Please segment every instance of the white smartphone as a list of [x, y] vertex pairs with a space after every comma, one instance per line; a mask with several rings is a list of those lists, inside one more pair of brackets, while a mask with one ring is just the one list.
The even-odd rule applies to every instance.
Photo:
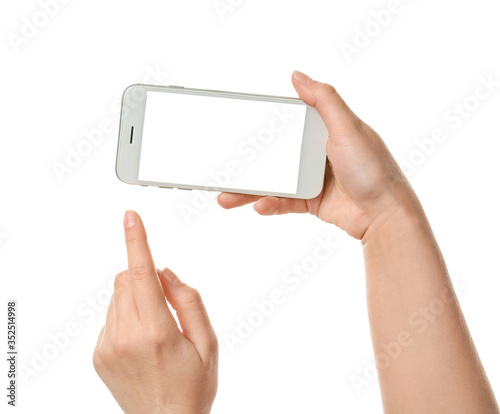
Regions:
[[116, 165], [117, 176], [124, 183], [191, 190], [202, 190], [308, 199], [316, 197], [322, 191], [326, 159], [327, 129], [316, 110], [299, 99], [282, 97], [186, 88], [179, 86], [160, 86], [135, 84], [128, 87], [123, 93]]

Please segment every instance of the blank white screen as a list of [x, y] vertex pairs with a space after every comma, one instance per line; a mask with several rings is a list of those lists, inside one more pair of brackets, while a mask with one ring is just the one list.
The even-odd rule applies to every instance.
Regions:
[[164, 183], [221, 187], [235, 189], [296, 194], [297, 188], [301, 149], [306, 109], [305, 105], [281, 103], [148, 91], [146, 105], [138, 180]]

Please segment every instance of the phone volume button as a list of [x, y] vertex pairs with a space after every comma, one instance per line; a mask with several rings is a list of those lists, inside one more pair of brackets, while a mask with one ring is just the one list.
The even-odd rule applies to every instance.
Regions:
[[173, 88], [184, 89], [184, 86], [172, 85], [168, 85], [169, 88]]

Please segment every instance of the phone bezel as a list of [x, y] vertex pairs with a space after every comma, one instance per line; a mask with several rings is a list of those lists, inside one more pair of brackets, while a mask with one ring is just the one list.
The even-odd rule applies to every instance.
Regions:
[[[147, 186], [155, 186], [163, 188], [175, 188], [189, 190], [216, 191], [267, 196], [275, 196], [288, 198], [309, 199], [316, 197], [321, 192], [323, 185], [326, 160], [326, 141], [329, 135], [326, 128], [315, 108], [308, 105], [298, 98], [294, 98], [211, 90], [187, 88], [179, 86], [164, 86], [140, 84], [133, 84], [126, 88], [123, 94], [122, 100], [116, 163], [116, 175], [122, 181], [129, 184]], [[184, 94], [231, 98], [306, 105], [306, 112], [298, 176], [297, 194], [260, 191], [242, 190], [229, 188], [146, 181], [139, 180], [138, 176], [142, 142], [142, 136], [145, 114], [147, 90], [167, 93]], [[132, 125], [134, 129], [132, 142], [130, 145], [130, 133]]]

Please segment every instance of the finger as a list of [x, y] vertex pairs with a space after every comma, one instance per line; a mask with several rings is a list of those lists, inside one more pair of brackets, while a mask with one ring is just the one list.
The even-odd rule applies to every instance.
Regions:
[[125, 235], [128, 259], [128, 268], [130, 276], [130, 280], [140, 319], [155, 319], [160, 314], [168, 310], [168, 308], [147, 241], [147, 235], [142, 221], [137, 213], [129, 210], [125, 213], [124, 221]]
[[242, 194], [230, 193], [220, 193], [217, 199], [220, 206], [226, 209], [229, 209], [242, 206], [253, 202], [261, 198], [261, 196], [253, 195]]
[[255, 203], [254, 207], [255, 211], [261, 215], [278, 215], [292, 213], [304, 213], [308, 212], [308, 208], [306, 200], [298, 199], [283, 198], [273, 197], [263, 197]]
[[298, 71], [294, 71], [292, 77], [292, 83], [300, 98], [306, 103], [315, 107], [323, 120], [330, 134], [330, 139], [334, 139], [339, 132], [347, 132], [355, 130], [360, 126], [361, 121], [348, 106], [332, 85], [313, 80], [303, 73]]
[[201, 297], [198, 291], [184, 283], [181, 282], [174, 272], [167, 268], [164, 268], [161, 274], [161, 282], [168, 301], [176, 312], [180, 324], [182, 329], [182, 334], [194, 344], [198, 351], [202, 359], [213, 357], [217, 351], [217, 339]]
[[133, 323], [139, 320], [139, 314], [131, 284], [130, 275], [128, 270], [120, 273], [115, 277], [113, 300], [113, 304], [115, 311], [115, 322], [116, 330], [125, 330]]
[[101, 341], [103, 342], [112, 338], [115, 327], [115, 312], [113, 302], [113, 295], [112, 295], [109, 306], [107, 311], [105, 324], [102, 330], [102, 336]]

